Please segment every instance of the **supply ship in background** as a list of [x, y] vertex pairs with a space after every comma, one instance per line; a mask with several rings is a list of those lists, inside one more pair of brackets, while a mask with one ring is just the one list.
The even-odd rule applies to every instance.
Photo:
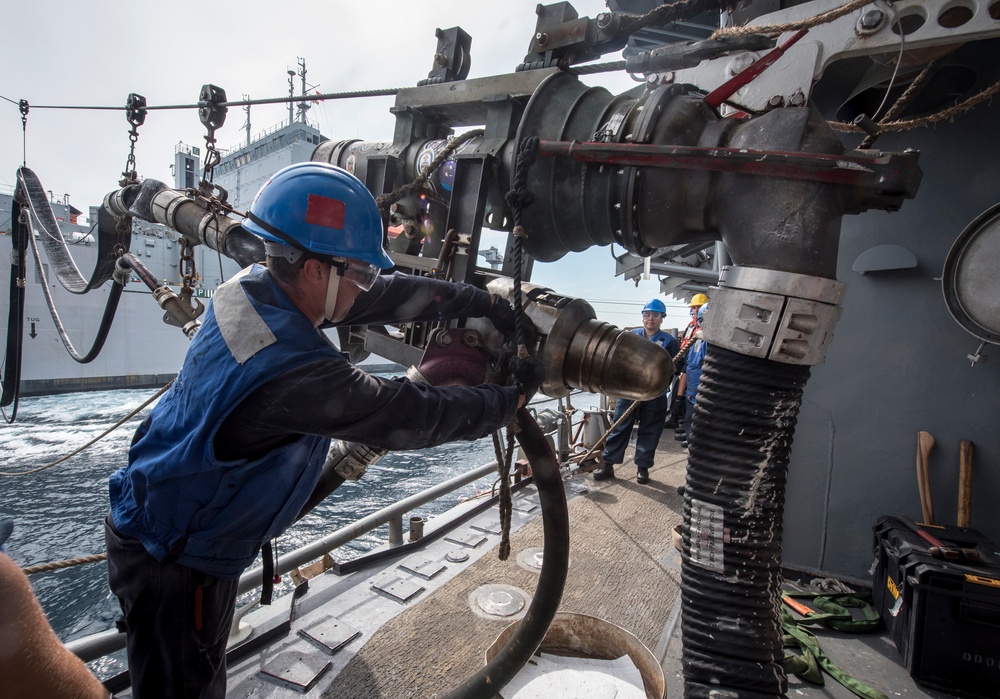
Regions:
[[[189, 341], [177, 327], [164, 323], [147, 286], [134, 274], [125, 288], [117, 314], [102, 351], [89, 363], [74, 362], [58, 332], [41, 286], [43, 281], [31, 254], [25, 294], [24, 360], [21, 368], [20, 396], [30, 396], [110, 389], [161, 387], [176, 376]], [[217, 168], [217, 183], [233, 193], [235, 207], [248, 206], [257, 190], [272, 173], [285, 165], [308, 160], [314, 147], [326, 139], [301, 111], [297, 120], [281, 122], [223, 155]], [[71, 344], [81, 356], [92, 346], [111, 287], [106, 284], [85, 294], [70, 293], [58, 280], [41, 244], [42, 267], [55, 307]], [[130, 250], [143, 261], [154, 278], [180, 292], [182, 282], [180, 234], [161, 224], [132, 220]], [[82, 274], [89, 274], [97, 264], [98, 250], [96, 234], [99, 206], [90, 206], [87, 225], [79, 223], [82, 212], [70, 203], [68, 193], [59, 198], [50, 195], [50, 204], [72, 258]], [[192, 281], [193, 297], [206, 304], [217, 287], [240, 270], [238, 262], [200, 245], [191, 249], [196, 275]], [[174, 186], [179, 189], [195, 188], [201, 179], [200, 149], [180, 142], [174, 150]], [[4, 260], [10, 260], [12, 193], [0, 193], [0, 254]], [[397, 368], [396, 364], [374, 358], [365, 365], [373, 370]], [[0, 264], [0, 288], [10, 288], [10, 266]], [[7, 315], [3, 316], [0, 332], [7, 338]]]
[[[296, 593], [268, 609], [241, 608], [231, 643], [231, 696], [433, 696], [491, 696], [526, 663], [548, 629], [579, 639], [555, 610], [597, 617], [602, 648], [578, 653], [629, 655], [643, 674], [646, 697], [664, 697], [663, 673], [685, 697], [778, 697], [787, 693], [778, 610], [782, 579], [799, 572], [870, 588], [893, 641], [867, 644], [859, 665], [888, 695], [996, 697], [1000, 681], [1000, 512], [988, 506], [1000, 491], [1000, 435], [996, 428], [1000, 365], [986, 360], [1000, 337], [997, 262], [1000, 255], [1000, 140], [994, 135], [1000, 103], [1000, 1], [952, 0], [757, 2], [719, 16], [717, 2], [616, 1], [595, 17], [580, 17], [570, 4], [539, 5], [527, 55], [506, 74], [469, 78], [471, 39], [460, 27], [440, 30], [429, 78], [396, 94], [392, 140], [334, 139], [314, 143], [308, 159], [335, 164], [355, 174], [384, 204], [396, 234], [387, 246], [399, 270], [473, 283], [513, 299], [520, 278], [546, 371], [545, 393], [561, 401], [553, 412], [537, 410], [520, 439], [533, 479], [516, 488], [513, 546], [518, 568], [487, 560], [503, 529], [493, 500], [467, 504], [403, 538], [402, 519], [416, 504], [405, 501], [283, 557], [278, 572], [290, 574]], [[658, 369], [629, 363], [616, 330], [598, 322], [589, 303], [529, 284], [539, 263], [572, 266], [574, 252], [613, 244], [624, 249], [617, 272], [629, 280], [645, 270], [660, 277], [663, 293], [682, 300], [702, 291], [712, 297], [703, 330], [708, 347], [688, 455], [667, 448], [645, 489], [624, 478], [599, 487], [580, 477], [574, 390], [626, 397], [636, 373]], [[200, 246], [250, 245], [235, 215], [148, 181], [147, 206], [118, 206], [113, 215], [160, 221]], [[338, 333], [342, 348], [358, 360], [372, 353], [407, 366], [476, 344], [464, 333], [489, 331], [471, 322], [461, 327], [352, 327]], [[327, 554], [355, 535], [388, 523], [389, 544], [357, 563], [335, 564]], [[625, 69], [645, 82], [621, 95], [588, 85], [588, 72]], [[69, 646], [89, 662], [125, 645], [112, 629]], [[206, 85], [198, 112], [211, 130], [225, 117], [225, 93]], [[504, 236], [497, 264], [477, 264], [487, 231]], [[241, 578], [242, 593], [260, 584], [259, 567]], [[667, 532], [679, 521], [680, 553], [674, 556]], [[748, 29], [710, 38], [715, 27], [746, 24]], [[202, 214], [194, 224], [170, 213], [183, 207]], [[598, 65], [601, 56], [624, 50], [624, 60]], [[932, 526], [944, 544], [924, 544]], [[545, 446], [543, 433], [559, 437], [554, 451]], [[521, 591], [538, 582], [531, 606]], [[504, 628], [523, 612], [523, 625]]]

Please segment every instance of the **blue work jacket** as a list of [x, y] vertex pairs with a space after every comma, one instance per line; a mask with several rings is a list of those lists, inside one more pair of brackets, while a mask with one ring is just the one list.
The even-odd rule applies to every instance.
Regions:
[[697, 339], [688, 354], [686, 369], [686, 377], [685, 396], [694, 404], [703, 369], [703, 364], [707, 349], [709, 344], [702, 339]]
[[[679, 350], [679, 342], [673, 335], [667, 332], [660, 330], [651, 337], [646, 338], [660, 345], [669, 352], [672, 358]], [[629, 331], [640, 336], [645, 337], [645, 331], [643, 327], [638, 327]]]
[[[318, 481], [331, 441], [328, 437], [302, 435], [257, 459], [219, 460], [212, 445], [220, 425], [236, 406], [261, 384], [282, 373], [339, 352], [278, 287], [264, 268], [256, 265], [217, 289], [200, 330], [192, 341], [177, 379], [137, 432], [129, 451], [129, 464], [112, 475], [109, 482], [112, 520], [121, 533], [139, 540], [153, 557], [162, 561], [173, 548], [178, 563], [223, 578], [236, 578], [254, 560], [262, 543], [280, 534], [294, 521]], [[187, 380], [189, 375], [199, 377], [197, 382]], [[211, 372], [197, 369], [212, 366]]]

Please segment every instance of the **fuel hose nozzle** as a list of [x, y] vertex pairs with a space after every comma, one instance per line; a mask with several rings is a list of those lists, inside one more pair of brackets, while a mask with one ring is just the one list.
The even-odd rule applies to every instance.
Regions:
[[[551, 397], [567, 396], [572, 389], [604, 394], [610, 397], [642, 401], [649, 400], [666, 392], [673, 377], [673, 363], [668, 351], [656, 343], [597, 319], [594, 309], [582, 299], [563, 296], [545, 287], [522, 283], [523, 310], [538, 332], [539, 355], [543, 362], [546, 376], [540, 391]], [[487, 283], [487, 290], [509, 301], [513, 298], [513, 279], [499, 278]], [[484, 325], [479, 327], [489, 344], [502, 342], [497, 331]]]

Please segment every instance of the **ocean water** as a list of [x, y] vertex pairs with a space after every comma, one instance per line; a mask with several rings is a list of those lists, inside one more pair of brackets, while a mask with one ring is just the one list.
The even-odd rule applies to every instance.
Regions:
[[[7, 544], [8, 554], [23, 567], [104, 552], [103, 520], [108, 510], [107, 476], [125, 464], [133, 431], [153, 406], [146, 407], [142, 413], [82, 453], [55, 466], [33, 474], [0, 477], [0, 514], [14, 518], [15, 530]], [[496, 458], [490, 438], [472, 442], [457, 442], [422, 451], [389, 453], [369, 469], [363, 480], [345, 484], [277, 540], [280, 555], [397, 501]], [[69, 453], [96, 437], [154, 394], [154, 390], [119, 390], [22, 399], [14, 424], [0, 424], [0, 473], [23, 472], [36, 469]], [[30, 581], [55, 632], [64, 642], [113, 627], [120, 610], [107, 587], [105, 561], [31, 575]], [[428, 517], [447, 510], [461, 499], [491, 488], [494, 480], [488, 477], [409, 514]], [[337, 561], [349, 560], [387, 541], [389, 528], [384, 526], [331, 553]], [[120, 667], [120, 660], [96, 667], [100, 676], [110, 675]], [[286, 574], [275, 592], [287, 592], [291, 587]]]

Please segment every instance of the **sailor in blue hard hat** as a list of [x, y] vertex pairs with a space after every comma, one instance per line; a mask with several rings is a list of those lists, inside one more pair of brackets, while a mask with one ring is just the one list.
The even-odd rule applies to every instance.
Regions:
[[[634, 424], [638, 420], [639, 425], [634, 456], [637, 472], [636, 481], [641, 484], [649, 483], [649, 469], [653, 464], [654, 454], [664, 427], [668, 404], [667, 394], [663, 394], [650, 400], [641, 402], [634, 409], [632, 400], [618, 399], [613, 422], [618, 422], [630, 409], [631, 411], [609, 435], [602, 456], [604, 466], [593, 473], [596, 481], [615, 478], [614, 466], [623, 462], [626, 448], [629, 442]], [[642, 308], [642, 326], [631, 331], [663, 346], [672, 358], [678, 352], [680, 344], [673, 335], [661, 329], [667, 306], [659, 299], [653, 298]]]
[[127, 465], [110, 477], [111, 511], [106, 521], [109, 581], [123, 608], [133, 697], [225, 696], [225, 649], [240, 575], [261, 551], [269, 562], [269, 542], [295, 522], [316, 491], [319, 499], [348, 478], [359, 478], [364, 470], [323, 472], [332, 439], [354, 441], [375, 449], [416, 449], [461, 439], [479, 439], [507, 423], [542, 380], [533, 371], [515, 386], [484, 385], [439, 387], [368, 375], [331, 344], [319, 328], [333, 324], [375, 325], [486, 316], [505, 335], [514, 330], [511, 305], [474, 286], [402, 274], [382, 274], [394, 265], [383, 249], [383, 222], [374, 198], [356, 177], [330, 164], [311, 162], [285, 167], [264, 184], [251, 205], [244, 227], [265, 240], [266, 265], [253, 265], [216, 290], [176, 380], [134, 435]]

